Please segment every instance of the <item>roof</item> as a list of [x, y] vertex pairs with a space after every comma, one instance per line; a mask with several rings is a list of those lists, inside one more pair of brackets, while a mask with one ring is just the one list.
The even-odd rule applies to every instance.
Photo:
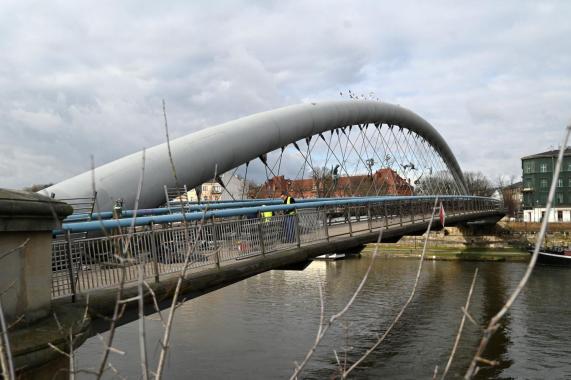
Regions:
[[513, 189], [522, 188], [523, 186], [523, 182], [521, 181], [508, 185], [504, 186], [503, 189]]
[[[555, 150], [552, 150], [527, 156], [521, 158], [522, 160], [526, 159], [539, 158], [546, 158], [557, 157], [559, 153], [559, 149]], [[564, 156], [571, 156], [571, 147], [567, 147], [564, 152]]]

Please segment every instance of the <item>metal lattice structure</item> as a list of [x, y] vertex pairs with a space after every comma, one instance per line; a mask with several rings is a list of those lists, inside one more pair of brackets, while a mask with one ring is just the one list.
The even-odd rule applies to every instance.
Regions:
[[[313, 103], [286, 107], [253, 115], [206, 129], [171, 141], [171, 149], [179, 180], [178, 185], [173, 178], [166, 143], [146, 150], [145, 180], [139, 204], [140, 208], [156, 207], [164, 202], [164, 187], [185, 186], [192, 189], [222, 173], [232, 173], [253, 184], [252, 189], [233, 195], [233, 199], [253, 197], [276, 196], [277, 190], [287, 190], [297, 197], [343, 197], [388, 195], [466, 194], [466, 188], [460, 167], [443, 137], [427, 121], [406, 108], [381, 102], [360, 100]], [[123, 199], [126, 210], [134, 206], [141, 164], [141, 154], [136, 153], [106, 164], [95, 169], [95, 186], [98, 192], [98, 205], [101, 210], [110, 210], [116, 199]], [[91, 172], [86, 172], [45, 189], [59, 198], [86, 197], [92, 196]]]

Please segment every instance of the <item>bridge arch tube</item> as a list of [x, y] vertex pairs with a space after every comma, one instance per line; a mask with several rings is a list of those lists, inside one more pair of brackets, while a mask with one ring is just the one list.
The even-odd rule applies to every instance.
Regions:
[[[430, 143], [446, 164], [462, 191], [467, 191], [459, 164], [445, 140], [431, 124], [415, 113], [403, 107], [383, 102], [361, 100], [363, 101], [331, 101], [294, 105], [255, 114], [198, 131], [171, 141], [172, 154], [180, 183], [193, 187], [212, 179], [216, 168], [217, 173], [223, 173], [264, 154], [307, 137], [345, 126], [369, 123], [382, 123], [396, 125], [414, 132]], [[99, 208], [103, 211], [111, 209], [115, 199], [123, 198], [125, 208], [134, 208], [143, 154], [137, 152], [95, 168], [95, 184]], [[163, 184], [174, 188], [175, 182], [172, 172], [166, 142], [146, 150], [145, 177], [139, 204], [140, 209], [154, 207], [164, 202]], [[88, 197], [92, 195], [92, 183], [91, 170], [54, 185], [44, 190], [58, 198]]]

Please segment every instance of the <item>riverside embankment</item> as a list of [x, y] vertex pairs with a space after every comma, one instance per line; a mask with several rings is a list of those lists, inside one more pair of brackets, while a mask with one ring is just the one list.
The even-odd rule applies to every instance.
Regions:
[[[535, 240], [539, 226], [508, 223], [501, 222], [494, 226], [481, 227], [448, 227], [442, 230], [431, 232], [427, 246], [426, 258], [434, 260], [492, 261], [514, 261], [519, 262], [529, 260], [527, 249]], [[379, 243], [379, 253], [387, 256], [398, 257], [420, 257], [426, 236], [405, 236], [396, 243]], [[565, 245], [570, 244], [564, 238], [569, 238], [569, 234], [564, 231], [558, 231], [554, 230], [548, 234], [547, 240], [557, 245]], [[373, 243], [365, 246], [362, 253], [372, 253], [377, 245]]]

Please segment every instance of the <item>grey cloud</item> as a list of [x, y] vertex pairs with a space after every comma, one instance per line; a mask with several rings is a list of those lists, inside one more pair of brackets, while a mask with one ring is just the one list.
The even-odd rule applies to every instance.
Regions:
[[89, 154], [100, 164], [164, 141], [161, 100], [166, 98], [170, 129], [174, 137], [245, 115], [306, 100], [339, 99], [339, 91], [374, 92], [380, 99], [406, 106], [429, 120], [448, 140], [463, 167], [496, 175], [519, 173], [519, 157], [556, 145], [569, 116], [571, 91], [571, 55], [569, 14], [571, 7], [567, 2], [481, 2], [477, 3], [435, 2], [258, 2], [226, 1], [209, 4], [205, 2], [127, 2], [47, 3], [8, 1], [0, 5], [0, 48], [3, 52], [3, 63], [0, 67], [0, 187], [21, 187], [37, 182], [59, 181], [89, 168]]

